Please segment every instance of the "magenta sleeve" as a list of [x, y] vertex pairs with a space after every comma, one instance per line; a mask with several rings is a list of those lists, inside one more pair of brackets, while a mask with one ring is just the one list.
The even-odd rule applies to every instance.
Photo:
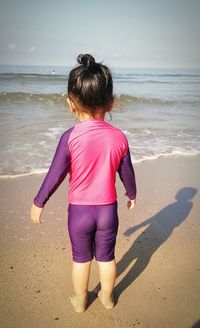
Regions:
[[120, 178], [125, 188], [127, 196], [132, 200], [136, 198], [137, 189], [136, 188], [136, 182], [135, 175], [132, 163], [131, 160], [130, 151], [128, 148], [128, 153], [122, 158], [119, 166], [118, 171]]
[[34, 199], [34, 204], [39, 207], [44, 207], [44, 206], [50, 197], [56, 190], [65, 178], [70, 169], [70, 154], [68, 148], [68, 140], [70, 135], [73, 128], [71, 128], [62, 134], [62, 135], [59, 142], [49, 170], [45, 178], [37, 195]]

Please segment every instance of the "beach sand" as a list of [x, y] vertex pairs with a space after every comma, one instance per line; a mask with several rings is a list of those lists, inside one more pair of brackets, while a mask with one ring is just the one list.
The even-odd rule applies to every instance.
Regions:
[[200, 156], [184, 157], [164, 158], [135, 165], [138, 190], [137, 205], [134, 211], [127, 211], [123, 185], [117, 180], [120, 225], [116, 250], [116, 260], [118, 264], [118, 276], [115, 289], [116, 306], [111, 310], [104, 309], [92, 291], [98, 284], [98, 272], [95, 260], [92, 265], [91, 276], [89, 288], [89, 306], [83, 314], [78, 314], [74, 312], [68, 298], [73, 292], [71, 277], [71, 258], [69, 238], [66, 228], [66, 213], [67, 209], [66, 194], [67, 178], [49, 201], [43, 214], [44, 223], [40, 225], [33, 225], [30, 219], [30, 207], [45, 175], [38, 175], [9, 179], [0, 179], [1, 207], [0, 236], [1, 266], [0, 327], [5, 328], [59, 327], [66, 328], [102, 327], [130, 328], [134, 327], [149, 328], [187, 328], [200, 326], [200, 226], [199, 222], [200, 206], [200, 177], [199, 173], [200, 161]]

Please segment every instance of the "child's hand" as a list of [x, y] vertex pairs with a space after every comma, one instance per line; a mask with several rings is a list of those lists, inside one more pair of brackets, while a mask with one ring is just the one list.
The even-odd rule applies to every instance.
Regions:
[[31, 219], [33, 223], [39, 224], [39, 223], [41, 224], [42, 223], [41, 216], [44, 208], [37, 207], [33, 202], [33, 204], [31, 208]]
[[136, 199], [132, 200], [129, 199], [127, 203], [127, 208], [130, 210], [134, 208], [136, 204]]

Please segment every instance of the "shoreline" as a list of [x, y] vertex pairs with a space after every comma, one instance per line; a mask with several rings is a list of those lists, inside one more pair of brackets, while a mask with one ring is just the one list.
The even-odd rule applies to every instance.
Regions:
[[[159, 155], [156, 157], [152, 157], [146, 158], [142, 160], [134, 160], [133, 156], [132, 159], [132, 160], [134, 167], [140, 165], [150, 162], [155, 161], [162, 159], [180, 159], [183, 157], [189, 158], [191, 157], [195, 157], [193, 158], [200, 156], [200, 153], [198, 152], [196, 153], [187, 153], [189, 154], [183, 153], [185, 154], [180, 153]], [[0, 180], [15, 179], [32, 176], [43, 175], [47, 174], [48, 170], [49, 169], [43, 169], [41, 170], [37, 170], [32, 172], [22, 173], [12, 175], [10, 174], [4, 175], [0, 175]]]
[[200, 180], [199, 173], [200, 155], [196, 156], [159, 158], [155, 160], [134, 164], [136, 175], [138, 191], [137, 204], [135, 210], [129, 212], [126, 207], [126, 199], [121, 182], [117, 178], [118, 204], [118, 210], [120, 221], [116, 250], [116, 258], [118, 270], [118, 275], [114, 292], [116, 304], [112, 310], [106, 311], [91, 292], [99, 282], [97, 266], [93, 261], [89, 289], [90, 293], [88, 310], [80, 316], [75, 313], [67, 299], [73, 292], [71, 277], [71, 261], [69, 237], [66, 231], [67, 189], [67, 180], [65, 180], [45, 206], [43, 225], [32, 225], [30, 218], [30, 207], [44, 177], [44, 173], [12, 179], [0, 179], [1, 211], [0, 247], [1, 251], [1, 292], [2, 296], [0, 300], [1, 323], [3, 328], [20, 327], [83, 327], [106, 327], [129, 328], [138, 325], [143, 328], [169, 328], [173, 327], [190, 328], [199, 320], [198, 304], [200, 303], [200, 268], [199, 263], [200, 247], [200, 227], [199, 223], [200, 203]]

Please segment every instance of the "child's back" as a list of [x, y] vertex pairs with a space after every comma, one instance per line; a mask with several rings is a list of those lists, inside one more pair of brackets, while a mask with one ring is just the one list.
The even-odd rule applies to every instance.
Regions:
[[68, 149], [71, 161], [70, 175], [69, 202], [75, 204], [108, 204], [114, 202], [116, 198], [115, 177], [121, 160], [128, 152], [128, 146], [126, 138], [120, 130], [111, 126], [103, 120], [89, 120], [76, 125], [70, 133], [68, 144]]

